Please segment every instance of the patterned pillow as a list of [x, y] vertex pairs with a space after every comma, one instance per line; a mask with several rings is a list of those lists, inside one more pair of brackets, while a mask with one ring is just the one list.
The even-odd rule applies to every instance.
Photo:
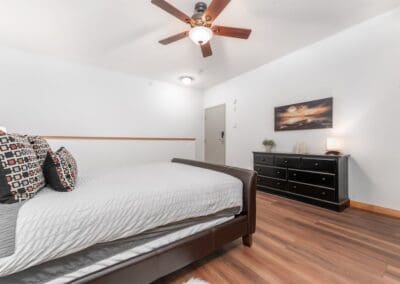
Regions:
[[28, 139], [29, 141], [32, 145], [38, 159], [41, 166], [42, 168], [44, 164], [44, 163], [48, 153], [49, 151], [50, 153], [51, 149], [48, 143], [43, 137], [39, 136], [28, 136]]
[[72, 191], [75, 187], [78, 171], [76, 162], [72, 155], [63, 147], [54, 154], [51, 150], [48, 154], [45, 161], [43, 169], [46, 180], [50, 187], [51, 187], [57, 191], [65, 192]]
[[15, 203], [30, 199], [41, 189], [45, 186], [45, 182], [42, 170], [37, 159], [36, 154], [26, 136], [22, 136], [17, 134], [0, 134], [0, 203]]

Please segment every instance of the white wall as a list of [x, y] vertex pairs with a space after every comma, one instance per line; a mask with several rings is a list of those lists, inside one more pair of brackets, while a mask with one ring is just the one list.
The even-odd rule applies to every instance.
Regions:
[[[345, 152], [352, 155], [350, 169], [350, 193], [351, 199], [392, 208], [400, 209], [400, 180], [397, 176], [400, 172], [400, 42], [400, 8], [391, 13], [378, 17], [260, 68], [205, 91], [205, 108], [223, 103], [227, 103], [227, 164], [252, 168], [252, 158], [251, 151], [262, 150], [261, 141], [265, 138], [272, 138], [278, 143], [277, 151], [292, 151], [295, 142], [306, 142], [311, 153], [322, 153], [325, 149], [325, 141], [327, 136], [342, 136], [345, 143]], [[298, 102], [334, 96], [334, 130], [314, 130], [276, 133], [273, 129], [274, 107]], [[237, 109], [235, 113], [233, 104], [237, 99]]]
[[[9, 132], [28, 133], [45, 135], [100, 136], [168, 137], [193, 137], [197, 139], [188, 158], [202, 158], [202, 141], [203, 131], [202, 120], [203, 114], [202, 110], [203, 100], [201, 92], [166, 83], [156, 82], [134, 76], [106, 70], [63, 61], [52, 57], [40, 56], [0, 46], [0, 96], [1, 100], [0, 125], [7, 127]], [[188, 143], [175, 142], [175, 146], [168, 148], [173, 142], [161, 143], [155, 152], [145, 147], [149, 143], [131, 142], [137, 146], [136, 150], [146, 152], [151, 160], [167, 150], [171, 154], [176, 154], [175, 149]]]
[[180, 158], [195, 159], [195, 143], [188, 141], [177, 142], [169, 141], [115, 141], [71, 140], [50, 140], [49, 142], [52, 149], [57, 149], [62, 146], [66, 147], [74, 156], [77, 161], [80, 177], [94, 172], [97, 174], [110, 171], [115, 167], [121, 167], [156, 162], [166, 162], [176, 157]]

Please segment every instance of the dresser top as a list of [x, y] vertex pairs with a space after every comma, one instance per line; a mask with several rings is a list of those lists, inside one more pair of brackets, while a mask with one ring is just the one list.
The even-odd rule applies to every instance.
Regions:
[[335, 155], [317, 154], [298, 154], [294, 153], [276, 152], [260, 152], [254, 151], [253, 154], [275, 155], [289, 156], [304, 157], [308, 157], [327, 158], [334, 158], [338, 159], [343, 158], [347, 158], [351, 156], [349, 155]]

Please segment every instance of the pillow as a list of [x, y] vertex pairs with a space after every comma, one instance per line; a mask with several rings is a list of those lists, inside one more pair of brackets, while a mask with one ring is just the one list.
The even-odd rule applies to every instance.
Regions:
[[63, 147], [54, 154], [51, 150], [47, 155], [44, 165], [43, 169], [45, 178], [49, 186], [57, 191], [64, 192], [68, 192], [73, 190], [75, 186], [78, 172], [77, 165], [75, 160], [71, 154]]
[[42, 170], [31, 144], [26, 136], [15, 134], [4, 134], [0, 134], [0, 203], [7, 203], [9, 204], [23, 201], [31, 198], [46, 185]]
[[43, 167], [45, 160], [49, 151], [51, 151], [51, 149], [48, 143], [43, 137], [39, 136], [28, 136], [28, 139], [30, 143], [31, 143], [41, 166], [42, 167]]

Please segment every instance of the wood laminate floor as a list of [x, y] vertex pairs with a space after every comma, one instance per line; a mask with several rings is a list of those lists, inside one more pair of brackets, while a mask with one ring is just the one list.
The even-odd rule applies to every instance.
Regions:
[[194, 277], [203, 279], [213, 284], [226, 283], [381, 283], [400, 283], [400, 220], [374, 214], [351, 208], [342, 213], [338, 213], [268, 194], [258, 193], [257, 198], [257, 231], [254, 237], [254, 243], [252, 248], [243, 247], [240, 240], [225, 247], [213, 255], [171, 275], [156, 283], [182, 283]]

